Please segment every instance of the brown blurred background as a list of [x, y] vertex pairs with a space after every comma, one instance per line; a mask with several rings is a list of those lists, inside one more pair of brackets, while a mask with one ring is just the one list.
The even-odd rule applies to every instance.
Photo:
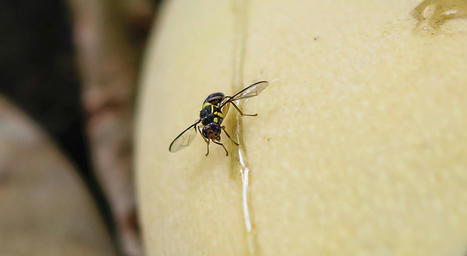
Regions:
[[132, 147], [133, 107], [139, 68], [147, 37], [161, 1], [153, 0], [20, 0], [0, 2], [0, 175], [0, 255], [143, 255], [138, 228], [132, 178]]

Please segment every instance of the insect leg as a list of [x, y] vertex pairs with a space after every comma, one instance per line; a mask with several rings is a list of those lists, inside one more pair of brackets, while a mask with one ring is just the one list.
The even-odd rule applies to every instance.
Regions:
[[225, 126], [221, 126], [222, 129], [226, 135], [235, 145], [239, 146], [239, 144], [232, 139], [225, 129]]
[[209, 140], [206, 140], [207, 146], [207, 153], [204, 155], [207, 156], [209, 155]]
[[197, 126], [198, 131], [204, 140], [206, 141], [206, 139], [202, 134], [201, 129], [200, 131], [200, 126]]
[[224, 149], [226, 153], [226, 156], [228, 156], [228, 152], [224, 145], [222, 143], [218, 142], [217, 142], [213, 140], [214, 143], [222, 146]]
[[243, 116], [256, 116], [259, 114], [244, 114], [234, 102], [228, 102], [230, 103], [238, 110], [242, 117]]
[[204, 155], [207, 156], [209, 155], [209, 139], [205, 138], [202, 134], [201, 129], [200, 131], [200, 126], [197, 126], [197, 128], [200, 134], [205, 141], [207, 145], [207, 153]]

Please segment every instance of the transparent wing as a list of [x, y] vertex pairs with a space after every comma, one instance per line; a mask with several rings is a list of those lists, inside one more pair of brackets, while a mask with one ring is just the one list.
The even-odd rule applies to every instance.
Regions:
[[178, 135], [171, 143], [169, 147], [169, 151], [172, 152], [176, 152], [185, 147], [189, 146], [190, 144], [196, 136], [197, 133], [196, 126], [200, 121], [199, 119], [198, 121], [191, 125]]
[[269, 81], [259, 81], [245, 88], [238, 92], [234, 95], [230, 97], [226, 97], [226, 99], [222, 104], [221, 106], [223, 106], [229, 102], [235, 101], [248, 98], [254, 97], [258, 95], [269, 85]]

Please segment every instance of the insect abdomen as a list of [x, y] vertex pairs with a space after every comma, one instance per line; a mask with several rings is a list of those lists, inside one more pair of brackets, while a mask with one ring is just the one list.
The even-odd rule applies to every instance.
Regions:
[[[225, 95], [224, 94], [220, 92], [210, 94], [205, 100], [204, 103], [205, 103], [210, 103], [216, 105], [222, 101], [225, 97]], [[204, 104], [203, 103], [203, 108], [204, 106]]]

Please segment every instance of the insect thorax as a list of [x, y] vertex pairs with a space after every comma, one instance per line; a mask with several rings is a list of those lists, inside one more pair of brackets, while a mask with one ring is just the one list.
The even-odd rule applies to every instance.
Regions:
[[203, 104], [203, 108], [200, 112], [200, 118], [203, 125], [206, 125], [213, 122], [220, 124], [221, 124], [224, 118], [224, 115], [221, 110], [214, 105], [207, 102]]

